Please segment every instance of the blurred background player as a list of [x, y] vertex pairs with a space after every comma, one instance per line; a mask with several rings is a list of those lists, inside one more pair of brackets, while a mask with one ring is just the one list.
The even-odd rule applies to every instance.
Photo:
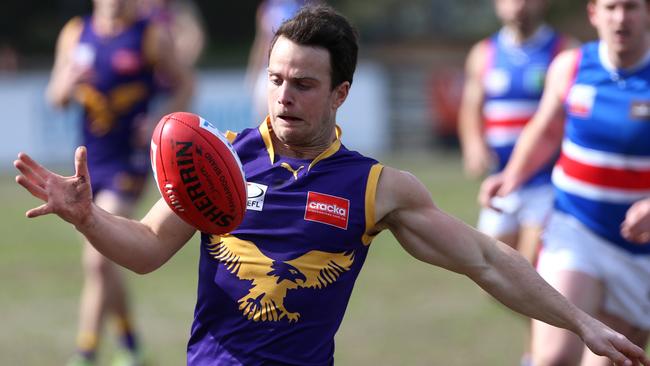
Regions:
[[[552, 59], [563, 49], [578, 44], [574, 40], [561, 35], [544, 23], [543, 17], [547, 7], [547, 0], [494, 0], [495, 11], [503, 26], [496, 34], [477, 43], [471, 50], [466, 62], [466, 77], [460, 113], [459, 128], [465, 173], [475, 179], [488, 172], [493, 173], [501, 171], [506, 165], [519, 134], [536, 111], [542, 92], [546, 71]], [[502, 212], [486, 208], [481, 211], [478, 224], [478, 229], [518, 249], [532, 264], [544, 221], [552, 206], [552, 188], [550, 184], [551, 161], [527, 181], [520, 190], [494, 203]]]
[[255, 37], [249, 55], [248, 64], [246, 74], [247, 83], [251, 89], [252, 97], [252, 104], [254, 112], [254, 123], [257, 123], [266, 117], [268, 108], [267, 105], [267, 92], [268, 74], [267, 70], [268, 62], [269, 48], [275, 32], [284, 21], [291, 18], [300, 8], [308, 3], [315, 3], [315, 0], [263, 0], [258, 6], [256, 14], [256, 22]]
[[[465, 172], [469, 177], [476, 178], [488, 172], [499, 172], [505, 167], [517, 139], [523, 128], [535, 113], [542, 93], [546, 71], [552, 59], [561, 51], [578, 43], [560, 34], [544, 23], [543, 17], [548, 5], [546, 0], [494, 0], [495, 13], [503, 26], [497, 33], [477, 43], [471, 50], [466, 62], [466, 78], [459, 117], [459, 131]], [[501, 212], [485, 207], [480, 212], [477, 229], [517, 249], [529, 262], [534, 263], [543, 226], [552, 208], [553, 192], [550, 182], [552, 162], [549, 162], [525, 183], [521, 189], [493, 203]], [[522, 356], [522, 364], [528, 364], [528, 355]]]
[[[647, 31], [650, 20], [650, 6], [647, 0], [595, 0], [589, 2], [587, 8], [590, 21], [597, 31], [600, 40], [560, 54], [549, 69], [545, 91], [538, 111], [524, 130], [504, 171], [486, 179], [481, 188], [481, 202], [488, 206], [492, 197], [506, 195], [519, 187], [540, 167], [554, 159], [557, 149], [561, 148], [561, 155], [553, 171], [553, 183], [555, 187], [555, 209], [545, 231], [538, 267], [540, 274], [563, 294], [586, 312], [592, 314], [643, 348], [647, 344], [650, 327], [650, 246], [641, 228], [648, 218], [650, 185], [650, 36]], [[584, 346], [580, 340], [561, 330], [535, 321], [533, 325], [533, 357], [536, 365], [608, 365], [607, 361], [588, 352], [583, 353]]]
[[[149, 173], [148, 144], [155, 119], [148, 116], [148, 104], [154, 94], [154, 72], [160, 72], [169, 81], [172, 92], [161, 113], [186, 109], [192, 90], [191, 77], [185, 68], [177, 60], [168, 33], [158, 25], [139, 16], [135, 2], [127, 0], [94, 0], [92, 15], [73, 18], [64, 26], [57, 41], [55, 61], [47, 91], [47, 98], [54, 106], [65, 106], [74, 100], [83, 107], [83, 142], [88, 148], [88, 160], [94, 184], [93, 198], [97, 205], [108, 211], [121, 216], [131, 216], [144, 187], [145, 178]], [[78, 352], [69, 365], [93, 365], [105, 315], [115, 315], [122, 350], [118, 353], [115, 364], [138, 365], [141, 357], [129, 310], [125, 285], [117, 266], [97, 252], [91, 245], [85, 242], [83, 253], [84, 284], [82, 289], [77, 343]]]

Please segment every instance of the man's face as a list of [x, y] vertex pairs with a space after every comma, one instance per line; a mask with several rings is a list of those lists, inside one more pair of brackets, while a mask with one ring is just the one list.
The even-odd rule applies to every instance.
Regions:
[[297, 147], [307, 147], [330, 143], [335, 123], [335, 116], [337, 108], [345, 101], [350, 85], [347, 81], [331, 90], [331, 72], [329, 52], [323, 48], [298, 45], [284, 37], [279, 37], [274, 45], [269, 58], [268, 106], [272, 127], [277, 138], [283, 143]]
[[648, 27], [648, 21], [650, 18], [648, 6], [645, 0], [597, 0], [588, 4], [588, 10], [589, 18], [592, 24], [596, 29], [600, 38], [604, 41], [613, 52], [622, 53], [632, 51], [645, 49], [643, 45], [645, 33]]
[[546, 5], [546, 0], [495, 0], [494, 3], [497, 16], [504, 25], [516, 27], [526, 31], [531, 30], [541, 22]]

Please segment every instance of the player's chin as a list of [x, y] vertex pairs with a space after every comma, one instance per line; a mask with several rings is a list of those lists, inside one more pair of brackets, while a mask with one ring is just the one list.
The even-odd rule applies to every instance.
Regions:
[[289, 145], [299, 145], [304, 139], [304, 134], [295, 129], [287, 128], [285, 129], [281, 129], [275, 131], [277, 138], [283, 143]]
[[280, 118], [276, 118], [273, 128], [279, 138], [284, 139], [292, 139], [300, 136], [305, 133], [305, 124], [300, 120], [288, 120]]

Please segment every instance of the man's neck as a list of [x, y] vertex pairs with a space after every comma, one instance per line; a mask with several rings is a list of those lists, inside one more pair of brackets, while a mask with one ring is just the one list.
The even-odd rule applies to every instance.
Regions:
[[117, 16], [104, 16], [100, 14], [94, 14], [93, 19], [93, 26], [96, 32], [101, 35], [108, 36], [118, 34], [121, 32], [135, 21], [135, 17], [130, 14], [124, 14]]
[[312, 160], [329, 148], [336, 139], [336, 132], [334, 130], [328, 137], [320, 139], [311, 144], [301, 145], [295, 145], [282, 142], [272, 131], [271, 138], [274, 150], [277, 155], [298, 159]]
[[640, 47], [631, 47], [629, 51], [617, 52], [608, 47], [607, 50], [607, 56], [614, 67], [618, 69], [627, 69], [634, 68], [645, 60], [650, 50], [650, 42], [647, 35], [643, 40]]
[[504, 29], [511, 42], [518, 46], [523, 44], [534, 36], [538, 30], [542, 27], [542, 23], [537, 23], [537, 24], [529, 26], [530, 27], [509, 25], [504, 26]]

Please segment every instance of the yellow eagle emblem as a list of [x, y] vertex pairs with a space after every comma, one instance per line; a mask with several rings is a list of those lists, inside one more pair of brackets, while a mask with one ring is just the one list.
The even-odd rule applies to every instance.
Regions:
[[211, 255], [222, 263], [233, 274], [241, 280], [253, 281], [247, 295], [238, 300], [239, 309], [249, 320], [258, 321], [279, 321], [286, 316], [289, 322], [298, 321], [300, 316], [299, 312], [289, 312], [283, 304], [288, 290], [303, 288], [311, 288], [318, 289], [323, 288], [335, 282], [341, 274], [349, 270], [354, 261], [354, 252], [334, 253], [312, 250], [297, 258], [286, 261], [274, 260], [264, 255], [253, 242], [242, 240], [232, 236], [212, 236], [208, 248]]

